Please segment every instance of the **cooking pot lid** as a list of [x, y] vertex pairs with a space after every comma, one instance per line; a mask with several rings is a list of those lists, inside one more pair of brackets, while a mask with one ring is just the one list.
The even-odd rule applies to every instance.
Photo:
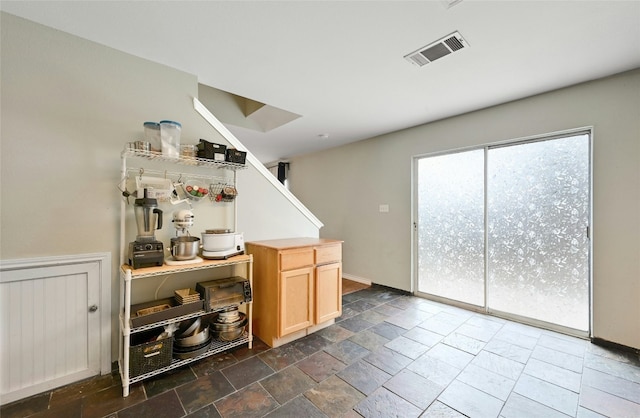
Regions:
[[231, 233], [231, 230], [229, 229], [208, 229], [204, 232], [207, 234], [224, 234]]

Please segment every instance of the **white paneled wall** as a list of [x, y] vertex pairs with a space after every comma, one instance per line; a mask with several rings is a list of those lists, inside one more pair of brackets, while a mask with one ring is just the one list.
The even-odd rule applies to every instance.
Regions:
[[[64, 257], [55, 259], [6, 262], [1, 264], [0, 289], [0, 377], [1, 403], [4, 404], [94, 375], [100, 374], [103, 363], [101, 359], [103, 351], [109, 352], [110, 343], [106, 341], [106, 349], [102, 349], [103, 308], [110, 312], [110, 303], [102, 303], [104, 265], [111, 266], [99, 260], [87, 260], [84, 256], [77, 259]], [[105, 282], [111, 283], [108, 274]], [[109, 318], [110, 313], [106, 311], [105, 316]], [[110, 325], [106, 323], [106, 329], [110, 330]]]

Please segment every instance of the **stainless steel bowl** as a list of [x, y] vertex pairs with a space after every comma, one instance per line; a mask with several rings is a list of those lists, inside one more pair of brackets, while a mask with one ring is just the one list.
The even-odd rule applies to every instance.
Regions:
[[209, 327], [207, 326], [202, 329], [197, 330], [195, 334], [186, 337], [180, 338], [175, 338], [175, 345], [182, 347], [190, 347], [197, 346], [206, 342], [210, 335]]
[[200, 238], [196, 237], [188, 236], [182, 236], [180, 237], [176, 237], [171, 239], [171, 246], [170, 248], [171, 254], [176, 260], [180, 261], [187, 260], [191, 260], [198, 256], [200, 245]]

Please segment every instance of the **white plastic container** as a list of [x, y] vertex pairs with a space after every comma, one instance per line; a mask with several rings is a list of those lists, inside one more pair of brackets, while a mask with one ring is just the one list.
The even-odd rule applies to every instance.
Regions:
[[164, 120], [160, 122], [161, 149], [163, 156], [174, 158], [178, 158], [180, 154], [180, 146], [181, 124], [178, 122], [168, 120]]
[[156, 122], [144, 122], [144, 140], [150, 144], [150, 150], [156, 152], [161, 152], [161, 141], [160, 124]]

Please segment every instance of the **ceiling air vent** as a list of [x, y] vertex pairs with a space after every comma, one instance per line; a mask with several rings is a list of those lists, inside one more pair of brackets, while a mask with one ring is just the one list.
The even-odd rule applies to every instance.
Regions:
[[467, 43], [458, 32], [455, 32], [443, 38], [405, 56], [404, 58], [410, 62], [421, 67], [452, 53], [468, 47]]

